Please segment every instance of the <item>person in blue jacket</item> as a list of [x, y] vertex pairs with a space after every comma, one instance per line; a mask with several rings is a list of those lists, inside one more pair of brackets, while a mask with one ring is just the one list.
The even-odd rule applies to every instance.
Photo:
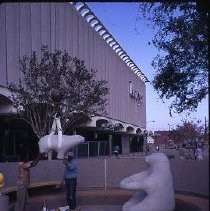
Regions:
[[67, 155], [67, 158], [64, 158], [63, 162], [65, 166], [64, 174], [65, 188], [66, 198], [68, 206], [70, 211], [76, 210], [76, 195], [77, 179], [78, 173], [77, 162], [74, 158], [74, 154], [73, 152], [69, 152]]

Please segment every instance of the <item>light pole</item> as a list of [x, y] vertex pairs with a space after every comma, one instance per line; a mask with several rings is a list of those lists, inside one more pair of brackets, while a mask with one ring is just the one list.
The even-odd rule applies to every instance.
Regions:
[[152, 120], [145, 123], [155, 122], [155, 120]]
[[169, 127], [173, 125], [168, 124], [169, 128], [169, 132], [171, 128], [172, 127]]
[[204, 131], [205, 136], [207, 132], [207, 121], [205, 116], [205, 124], [204, 128], [205, 126]]
[[146, 125], [149, 123], [155, 122], [155, 120], [150, 120], [152, 121], [148, 121], [147, 120]]

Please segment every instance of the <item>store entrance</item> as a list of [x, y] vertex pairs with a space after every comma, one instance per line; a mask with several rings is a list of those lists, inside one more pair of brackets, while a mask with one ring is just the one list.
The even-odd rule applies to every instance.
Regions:
[[23, 152], [27, 152], [30, 159], [34, 159], [39, 151], [38, 146], [38, 139], [35, 135], [32, 129], [24, 120], [20, 119], [18, 119], [15, 115], [11, 116], [4, 115], [0, 116], [0, 162], [15, 162], [19, 161], [20, 156]]
[[133, 137], [130, 143], [130, 150], [131, 154], [133, 152], [141, 152], [143, 151], [144, 137], [142, 136], [137, 136]]

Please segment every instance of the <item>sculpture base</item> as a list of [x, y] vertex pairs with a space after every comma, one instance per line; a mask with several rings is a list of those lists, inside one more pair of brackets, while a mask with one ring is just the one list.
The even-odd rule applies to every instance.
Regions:
[[0, 210], [4, 211], [2, 210], [8, 210], [9, 204], [9, 197], [4, 195], [0, 194]]

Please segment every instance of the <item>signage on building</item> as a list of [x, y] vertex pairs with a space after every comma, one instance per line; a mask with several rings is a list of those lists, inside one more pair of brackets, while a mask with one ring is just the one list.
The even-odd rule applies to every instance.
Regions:
[[137, 91], [134, 86], [132, 82], [130, 80], [129, 85], [129, 92], [130, 96], [136, 100], [138, 105], [141, 105], [143, 101], [143, 97], [142, 93]]

